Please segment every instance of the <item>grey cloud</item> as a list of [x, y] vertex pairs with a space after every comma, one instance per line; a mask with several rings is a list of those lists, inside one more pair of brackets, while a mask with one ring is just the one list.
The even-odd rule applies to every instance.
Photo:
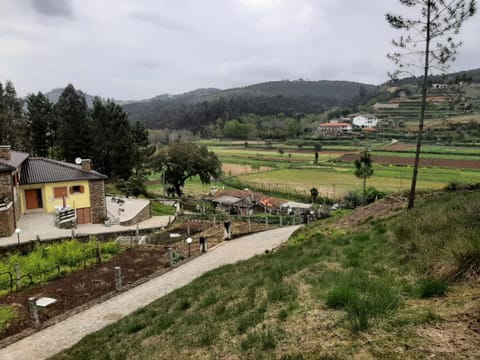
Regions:
[[149, 60], [142, 60], [138, 63], [140, 67], [149, 70], [155, 70], [163, 68], [168, 66], [171, 65], [170, 63], [161, 61]]
[[73, 16], [73, 11], [72, 0], [30, 0], [33, 7], [36, 11], [42, 15], [56, 17], [64, 17], [69, 18]]
[[161, 16], [160, 15], [142, 11], [135, 11], [130, 14], [130, 17], [136, 20], [144, 22], [158, 27], [163, 29], [185, 33], [190, 33], [194, 30], [189, 27], [174, 21], [168, 18]]

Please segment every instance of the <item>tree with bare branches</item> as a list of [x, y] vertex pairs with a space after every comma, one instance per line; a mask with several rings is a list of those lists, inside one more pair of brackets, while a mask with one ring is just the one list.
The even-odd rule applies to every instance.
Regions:
[[412, 209], [414, 205], [424, 123], [426, 100], [429, 84], [429, 77], [435, 72], [446, 72], [450, 63], [455, 60], [457, 50], [462, 43], [453, 39], [459, 32], [461, 27], [466, 20], [476, 13], [476, 0], [399, 0], [401, 4], [415, 11], [418, 15], [410, 17], [388, 13], [385, 18], [391, 26], [403, 32], [398, 39], [393, 40], [392, 44], [399, 50], [387, 55], [394, 62], [397, 69], [389, 75], [394, 79], [407, 74], [416, 76], [417, 71], [423, 71], [423, 76], [419, 79], [422, 95], [414, 166], [408, 208]]

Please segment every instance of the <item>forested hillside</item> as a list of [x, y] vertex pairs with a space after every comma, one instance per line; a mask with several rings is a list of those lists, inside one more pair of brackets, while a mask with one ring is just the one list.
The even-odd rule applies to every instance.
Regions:
[[155, 128], [186, 129], [194, 131], [199, 131], [205, 126], [214, 122], [219, 118], [227, 120], [251, 113], [261, 116], [276, 115], [282, 113], [290, 117], [302, 114], [322, 113], [328, 108], [338, 105], [352, 105], [364, 100], [376, 92], [376, 87], [372, 85], [341, 81], [278, 81], [252, 85], [247, 87], [220, 91], [216, 89], [202, 89], [181, 95], [170, 97], [163, 96], [139, 102], [124, 104], [123, 107], [131, 119], [137, 120], [149, 128]]

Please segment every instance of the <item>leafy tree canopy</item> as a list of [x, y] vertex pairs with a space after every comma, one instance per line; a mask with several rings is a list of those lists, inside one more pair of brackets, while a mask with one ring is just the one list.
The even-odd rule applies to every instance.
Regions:
[[152, 162], [154, 169], [161, 171], [164, 175], [164, 179], [165, 183], [172, 186], [176, 194], [180, 196], [186, 180], [194, 176], [198, 176], [203, 184], [209, 184], [212, 178], [217, 179], [221, 173], [221, 164], [214, 152], [209, 152], [206, 146], [189, 143], [187, 144], [174, 143], [168, 146], [163, 147], [155, 154]]

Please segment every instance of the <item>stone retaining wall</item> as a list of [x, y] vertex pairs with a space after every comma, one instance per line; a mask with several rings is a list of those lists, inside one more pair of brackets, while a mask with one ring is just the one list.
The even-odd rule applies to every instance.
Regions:
[[137, 224], [137, 223], [148, 219], [152, 217], [151, 204], [151, 202], [148, 202], [143, 209], [132, 218], [128, 220], [122, 221], [121, 220], [120, 225], [127, 226], [133, 225]]

